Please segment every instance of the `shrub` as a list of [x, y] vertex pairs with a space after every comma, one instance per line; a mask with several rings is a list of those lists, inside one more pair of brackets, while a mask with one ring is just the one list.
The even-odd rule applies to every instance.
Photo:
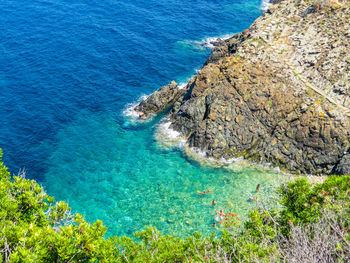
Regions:
[[348, 231], [350, 223], [350, 205], [349, 194], [350, 176], [331, 176], [322, 184], [313, 186], [305, 179], [299, 179], [279, 189], [283, 208], [279, 211], [271, 211], [260, 208], [250, 212], [248, 220], [241, 224], [234, 213], [230, 213], [220, 236], [203, 237], [200, 233], [195, 233], [191, 236], [183, 239], [161, 234], [153, 227], [134, 234], [134, 238], [128, 237], [119, 237], [105, 238], [106, 228], [100, 220], [91, 224], [85, 221], [82, 215], [73, 213], [66, 202], [54, 202], [35, 181], [26, 179], [24, 172], [12, 178], [1, 160], [1, 150], [0, 153], [0, 262], [350, 262], [350, 236]]

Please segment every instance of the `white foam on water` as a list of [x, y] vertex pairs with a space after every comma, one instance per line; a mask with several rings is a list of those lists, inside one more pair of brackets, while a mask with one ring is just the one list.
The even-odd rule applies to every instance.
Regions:
[[179, 41], [178, 43], [180, 43], [186, 46], [188, 46], [197, 49], [214, 49], [215, 47], [215, 43], [220, 41], [224, 41], [232, 37], [235, 34], [225, 34], [225, 35], [214, 37], [206, 37], [201, 40], [198, 41], [188, 40]]
[[194, 50], [201, 50], [210, 49], [214, 49], [216, 45], [215, 44], [220, 41], [224, 41], [232, 37], [235, 34], [225, 34], [225, 35], [214, 37], [206, 37], [198, 41], [199, 40], [186, 40], [178, 41], [177, 44], [181, 46], [188, 47]]
[[234, 163], [240, 162], [244, 160], [244, 158], [242, 157], [238, 157], [240, 158], [231, 158], [229, 159], [221, 158], [219, 161], [224, 164], [227, 165]]
[[194, 42], [198, 45], [200, 45], [210, 49], [214, 49], [215, 47], [215, 43], [221, 40], [224, 41], [232, 37], [234, 35], [232, 34], [227, 34], [222, 36], [216, 37], [210, 37], [204, 38], [204, 39], [200, 41], [198, 41]]
[[[191, 77], [186, 79], [184, 82], [180, 82], [178, 86], [178, 90], [179, 88], [180, 90], [186, 88], [188, 84], [196, 75], [192, 75]], [[199, 73], [200, 69], [197, 69], [195, 71], [197, 75]]]
[[259, 163], [253, 162], [242, 157], [233, 158], [227, 159], [223, 158], [217, 159], [208, 156], [207, 152], [198, 148], [192, 147], [185, 145], [185, 152], [188, 157], [194, 160], [202, 165], [212, 167], [222, 168], [235, 171], [236, 172], [243, 171], [248, 168], [251, 169], [257, 169], [263, 171], [273, 171], [276, 173], [280, 174], [282, 173], [279, 167], [275, 167], [268, 163]]
[[180, 133], [170, 128], [171, 122], [169, 121], [170, 122], [161, 123], [159, 126], [159, 128], [163, 134], [167, 136], [167, 138], [171, 140], [175, 140], [180, 137]]
[[183, 82], [181, 83], [179, 83], [178, 88], [178, 89], [182, 90], [183, 89], [187, 86], [188, 82], [187, 83]]
[[167, 117], [164, 121], [159, 124], [156, 130], [155, 136], [157, 141], [163, 146], [167, 148], [177, 147], [182, 148], [186, 145], [186, 138], [182, 137], [180, 132], [174, 130], [174, 129], [170, 128], [171, 124], [171, 123]]
[[192, 147], [188, 147], [187, 145], [186, 150], [186, 152], [191, 156], [196, 158], [194, 159], [202, 159], [206, 158], [206, 159], [210, 159], [211, 158], [207, 158], [207, 153], [206, 151], [199, 149], [201, 148]]
[[245, 167], [249, 166], [249, 164], [243, 157], [226, 159], [225, 158], [217, 159], [216, 159], [212, 157], [208, 157], [208, 155], [206, 151], [195, 147], [189, 147], [187, 144], [185, 148], [185, 153], [192, 159], [196, 161], [205, 166], [218, 167], [232, 169], [237, 170], [237, 168], [242, 169]]
[[265, 11], [268, 10], [271, 5], [272, 5], [269, 0], [264, 0], [261, 2], [260, 9], [261, 9]]
[[205, 166], [221, 168], [232, 170], [236, 172], [243, 171], [248, 168], [253, 169], [257, 169], [263, 171], [273, 171], [276, 173], [280, 174], [282, 173], [279, 167], [275, 167], [270, 163], [256, 163], [241, 157], [226, 159], [224, 158], [216, 159], [212, 157], [209, 157], [206, 151], [196, 147], [190, 147], [187, 142], [186, 138], [181, 135], [181, 133], [171, 128], [171, 123], [167, 117], [158, 125], [155, 135], [156, 139], [162, 147], [168, 148], [172, 148], [177, 147], [184, 151], [187, 156], [191, 159]]
[[127, 104], [125, 108], [122, 113], [122, 114], [133, 122], [147, 121], [152, 118], [148, 118], [147, 120], [141, 120], [137, 111], [135, 111], [135, 107], [141, 102], [149, 97], [149, 95], [142, 95], [134, 102]]

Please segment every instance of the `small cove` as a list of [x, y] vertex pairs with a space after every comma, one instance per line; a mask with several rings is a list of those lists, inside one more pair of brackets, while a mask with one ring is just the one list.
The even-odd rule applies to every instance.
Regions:
[[[195, 231], [200, 231], [207, 235], [215, 231], [210, 225], [215, 218], [215, 209], [223, 208], [245, 218], [248, 210], [256, 205], [248, 200], [255, 192], [257, 184], [262, 184], [258, 196], [259, 200], [270, 205], [277, 204], [275, 190], [287, 177], [273, 170], [257, 167], [235, 167], [216, 168], [201, 164], [188, 157], [181, 149], [163, 147], [154, 137], [162, 116], [145, 123], [132, 123], [129, 117], [125, 116], [125, 109], [143, 95], [149, 94], [174, 79], [179, 83], [186, 82], [203, 64], [212, 51], [205, 46], [206, 40], [221, 36], [225, 36], [244, 30], [262, 13], [261, 2], [257, 0], [209, 1], [109, 1], [66, 1], [50, 0], [29, 2], [20, 0], [0, 2], [0, 8], [3, 12], [0, 22], [4, 27], [0, 32], [0, 86], [1, 90], [0, 97], [0, 146], [4, 152], [4, 161], [13, 173], [17, 173], [19, 169], [25, 167], [29, 178], [36, 179], [55, 199], [68, 201], [75, 211], [86, 215], [89, 222], [101, 218], [109, 229], [108, 235], [129, 235], [150, 225], [155, 226], [163, 233], [185, 236]], [[211, 189], [212, 193], [200, 196], [197, 192]], [[210, 205], [214, 198], [218, 203], [217, 208]]]
[[[187, 156], [180, 147], [163, 147], [155, 138], [160, 116], [149, 123], [138, 124], [116, 123], [113, 114], [85, 114], [58, 134], [58, 142], [46, 165], [50, 167], [43, 182], [49, 193], [54, 193], [57, 199], [67, 200], [72, 207], [86, 215], [89, 220], [103, 219], [112, 234], [129, 235], [148, 226], [155, 226], [163, 233], [185, 236], [197, 230], [208, 235], [214, 231], [211, 225], [215, 220], [216, 215], [215, 210], [221, 208], [225, 211], [236, 212], [241, 218], [246, 218], [248, 210], [256, 208], [256, 203], [248, 200], [252, 196], [268, 206], [276, 206], [278, 197], [275, 193], [276, 188], [288, 178], [275, 170], [255, 166], [248, 167], [232, 164], [226, 167], [214, 167], [197, 162]], [[212, 192], [201, 196], [197, 192], [209, 190]], [[255, 187], [261, 183], [261, 189], [257, 194]], [[214, 208], [211, 204], [213, 199], [218, 203]], [[70, 153], [77, 158], [70, 158], [66, 153]], [[68, 180], [66, 175], [71, 175]]]

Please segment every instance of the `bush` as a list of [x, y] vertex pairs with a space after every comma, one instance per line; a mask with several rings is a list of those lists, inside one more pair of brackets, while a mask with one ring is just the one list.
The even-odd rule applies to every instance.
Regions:
[[106, 229], [100, 220], [92, 224], [87, 223], [80, 214], [72, 214], [71, 210], [65, 202], [54, 203], [54, 199], [46, 194], [43, 189], [33, 180], [26, 179], [24, 173], [11, 178], [7, 169], [1, 162], [0, 164], [0, 249], [2, 256], [1, 262], [85, 262], [90, 261], [109, 262], [118, 255], [118, 251], [114, 245], [113, 239], [104, 239]]
[[204, 237], [198, 232], [185, 239], [160, 234], [156, 229], [150, 228], [134, 234], [134, 238], [126, 237], [105, 238], [106, 228], [100, 220], [91, 224], [85, 221], [82, 215], [73, 213], [65, 202], [54, 202], [35, 181], [26, 179], [24, 173], [11, 177], [5, 166], [1, 162], [1, 150], [0, 153], [0, 262], [349, 262], [350, 256], [349, 214], [350, 210], [349, 192], [350, 176], [331, 176], [324, 183], [313, 187], [306, 179], [299, 179], [279, 189], [283, 207], [279, 212], [259, 209], [250, 212], [247, 222], [240, 223], [237, 216], [233, 213], [228, 214], [221, 236]]

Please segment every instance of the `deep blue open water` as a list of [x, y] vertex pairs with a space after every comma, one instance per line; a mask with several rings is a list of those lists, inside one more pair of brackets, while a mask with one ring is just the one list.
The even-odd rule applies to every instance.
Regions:
[[[262, 183], [261, 199], [271, 200], [270, 195], [280, 181], [278, 173], [267, 169], [237, 167], [230, 169], [221, 169], [204, 166], [190, 159], [179, 148], [164, 148], [156, 140], [154, 134], [160, 121], [161, 116], [148, 123], [133, 123], [124, 111], [141, 96], [150, 93], [174, 79], [179, 82], [185, 82], [202, 66], [212, 50], [200, 45], [209, 37], [223, 36], [244, 30], [262, 13], [260, 0], [195, 0], [191, 1], [175, 0], [24, 0], [1, 0], [0, 5], [0, 147], [4, 152], [4, 161], [13, 173], [24, 167], [29, 178], [33, 178], [43, 185], [49, 194], [69, 202], [75, 211], [85, 214], [88, 220], [102, 219], [109, 228], [109, 235], [129, 235], [150, 225], [158, 227], [162, 233], [185, 235], [197, 230], [207, 233], [213, 231], [210, 225], [215, 218], [215, 209], [209, 205], [214, 198], [218, 201], [218, 206], [244, 217], [248, 209], [254, 206], [246, 200], [252, 195], [257, 184]], [[213, 193], [202, 196], [196, 192], [211, 189]]]

